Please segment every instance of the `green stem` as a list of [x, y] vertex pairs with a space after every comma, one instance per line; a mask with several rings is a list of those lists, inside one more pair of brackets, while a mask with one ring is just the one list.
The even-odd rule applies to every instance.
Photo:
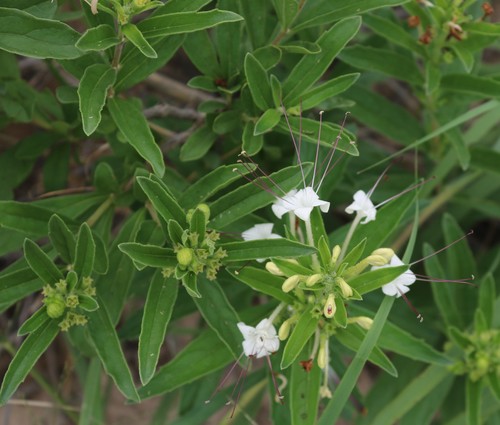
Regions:
[[[307, 240], [308, 244], [313, 247], [315, 246], [314, 241], [314, 237], [313, 237], [311, 221], [306, 219], [305, 224], [306, 228]], [[312, 262], [313, 268], [314, 270], [319, 271], [320, 269], [320, 265], [316, 254], [312, 254]]]
[[276, 318], [285, 306], [285, 302], [281, 302], [275, 309], [271, 314], [269, 317], [270, 322], [273, 323]]
[[362, 217], [358, 214], [357, 213], [351, 225], [342, 245], [341, 251], [336, 263], [338, 265], [340, 265], [344, 257], [355, 230], [359, 223]]
[[317, 425], [328, 425], [337, 423], [339, 417], [353, 390], [366, 362], [378, 339], [394, 302], [395, 298], [385, 296], [375, 317], [372, 326], [363, 340], [354, 358], [345, 373], [335, 391], [332, 398], [327, 405]]
[[113, 194], [111, 194], [94, 212], [86, 221], [87, 224], [91, 227], [95, 224], [106, 211], [113, 203], [115, 198]]

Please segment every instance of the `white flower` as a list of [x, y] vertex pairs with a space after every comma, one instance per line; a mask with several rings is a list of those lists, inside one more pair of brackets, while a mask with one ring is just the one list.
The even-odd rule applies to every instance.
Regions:
[[[391, 282], [383, 286], [382, 290], [385, 295], [392, 296], [400, 297], [401, 295], [406, 293], [410, 290], [409, 286], [413, 284], [416, 280], [415, 274], [409, 270], [408, 270]], [[404, 265], [397, 255], [394, 255], [391, 260], [389, 264], [382, 266], [373, 266], [371, 270], [375, 270], [380, 268], [393, 267]]]
[[331, 203], [319, 199], [319, 197], [312, 187], [309, 186], [297, 191], [292, 196], [290, 191], [284, 198], [277, 200], [279, 201], [272, 206], [273, 210], [279, 219], [286, 212], [292, 211], [296, 216], [305, 221], [310, 221], [310, 215], [314, 207], [319, 206], [322, 212], [328, 212]]
[[293, 189], [284, 196], [282, 197], [277, 197], [275, 201], [272, 206], [272, 209], [277, 218], [281, 219], [283, 215], [293, 210], [293, 203], [290, 202], [291, 198], [297, 193], [297, 190]]
[[365, 219], [360, 223], [365, 224], [376, 219], [376, 209], [369, 197], [364, 191], [359, 190], [353, 195], [354, 202], [348, 206], [345, 210], [348, 214], [356, 213], [359, 217]]
[[244, 338], [243, 347], [244, 352], [247, 357], [254, 356], [252, 357], [260, 358], [276, 352], [279, 348], [279, 339], [276, 330], [269, 319], [265, 317], [255, 328], [242, 323], [244, 322], [239, 322], [237, 325]]
[[242, 236], [245, 241], [257, 240], [268, 239], [274, 239], [281, 238], [281, 236], [277, 234], [272, 233], [273, 223], [264, 223], [262, 224], [257, 224], [243, 232]]

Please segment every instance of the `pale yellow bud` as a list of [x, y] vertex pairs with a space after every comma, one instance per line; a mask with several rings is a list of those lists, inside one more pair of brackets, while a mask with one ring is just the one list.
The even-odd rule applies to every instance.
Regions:
[[393, 250], [390, 248], [380, 248], [373, 251], [371, 255], [379, 255], [385, 258], [387, 262], [388, 263], [392, 258], [395, 254]]
[[186, 267], [190, 265], [193, 259], [193, 250], [189, 248], [181, 248], [177, 253], [177, 260], [180, 266]]
[[347, 283], [344, 279], [339, 277], [336, 280], [337, 283], [340, 288], [342, 295], [344, 298], [348, 298], [352, 296], [353, 295], [353, 291], [352, 289]]
[[332, 398], [332, 394], [328, 387], [325, 385], [324, 385], [320, 387], [319, 393], [321, 398], [327, 398], [331, 399]]
[[270, 273], [277, 276], [283, 276], [285, 275], [279, 268], [276, 264], [270, 261], [271, 262], [267, 262], [265, 266], [266, 270]]
[[299, 283], [301, 278], [300, 275], [293, 275], [285, 280], [282, 286], [282, 288], [283, 292], [287, 293], [294, 289], [298, 284]]
[[383, 266], [387, 264], [388, 262], [388, 260], [384, 257], [381, 255], [369, 255], [365, 260], [369, 265], [374, 266]]
[[323, 278], [322, 274], [314, 274], [310, 276], [309, 276], [306, 281], [306, 286], [310, 287], [313, 286]]
[[324, 306], [324, 316], [327, 318], [332, 318], [335, 314], [336, 310], [335, 297], [333, 293], [331, 293], [328, 297], [326, 302]]
[[291, 326], [290, 321], [290, 319], [286, 319], [282, 324], [279, 329], [278, 334], [279, 339], [282, 341], [287, 339], [290, 333]]
[[366, 316], [358, 316], [360, 317], [353, 318], [357, 324], [361, 327], [366, 330], [369, 330], [371, 327], [373, 323], [373, 319], [370, 318]]
[[322, 340], [318, 353], [317, 358], [317, 363], [319, 368], [324, 369], [327, 365], [327, 355], [326, 344], [326, 340]]
[[335, 265], [338, 259], [341, 252], [341, 248], [340, 245], [336, 245], [332, 250], [331, 265]]

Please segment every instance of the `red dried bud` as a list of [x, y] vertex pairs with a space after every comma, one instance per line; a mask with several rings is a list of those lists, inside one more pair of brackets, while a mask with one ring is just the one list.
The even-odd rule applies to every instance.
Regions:
[[299, 363], [302, 368], [307, 372], [310, 372], [313, 366], [313, 360], [311, 359], [307, 359], [309, 360], [300, 361]]
[[419, 16], [415, 15], [408, 17], [407, 22], [407, 23], [410, 28], [414, 28], [419, 26], [420, 24], [420, 20]]
[[431, 29], [431, 27], [427, 27], [426, 31], [419, 37], [419, 42], [421, 42], [423, 44], [430, 44], [430, 41], [431, 43], [433, 37]]
[[482, 18], [492, 15], [494, 12], [494, 10], [490, 3], [486, 2], [482, 4], [482, 8], [484, 13], [484, 17]]

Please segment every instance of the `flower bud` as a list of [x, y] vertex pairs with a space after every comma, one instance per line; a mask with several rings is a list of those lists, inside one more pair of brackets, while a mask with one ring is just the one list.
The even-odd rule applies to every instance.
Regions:
[[353, 295], [353, 291], [352, 289], [343, 278], [340, 277], [336, 279], [336, 281], [341, 291], [342, 295], [344, 298], [348, 298], [352, 296]]
[[76, 294], [72, 294], [66, 297], [66, 304], [65, 302], [66, 307], [72, 308], [76, 308], [74, 307], [78, 306], [79, 302], [78, 296]]
[[55, 294], [55, 295], [45, 298], [44, 303], [46, 305], [47, 315], [51, 318], [55, 319], [61, 317], [64, 313], [66, 307], [64, 299], [61, 294]]
[[327, 318], [332, 318], [335, 314], [336, 310], [335, 297], [333, 293], [331, 293], [328, 297], [326, 302], [324, 306], [324, 316]]
[[327, 345], [327, 340], [326, 338], [322, 338], [321, 340], [319, 349], [317, 357], [317, 362], [318, 366], [320, 369], [324, 369], [327, 365], [328, 361], [327, 356], [327, 350], [326, 343]]
[[340, 245], [336, 245], [332, 250], [331, 265], [335, 265], [341, 252], [341, 249]]
[[266, 263], [265, 267], [268, 272], [274, 275], [279, 276], [285, 276], [285, 275], [279, 268], [276, 264], [270, 261]]
[[365, 260], [369, 265], [374, 266], [383, 266], [387, 264], [388, 262], [388, 260], [384, 257], [380, 255], [369, 255]]
[[390, 248], [379, 248], [372, 252], [371, 255], [379, 255], [385, 258], [388, 264], [390, 261], [395, 254], [393, 250]]
[[328, 387], [325, 385], [324, 385], [320, 387], [319, 393], [321, 398], [327, 398], [331, 399], [332, 398], [332, 394]]
[[310, 276], [309, 276], [306, 281], [306, 286], [310, 287], [313, 286], [323, 278], [322, 274], [314, 274]]
[[180, 265], [184, 267], [188, 266], [192, 263], [193, 259], [193, 250], [189, 248], [181, 248], [177, 253], [177, 260], [179, 264]]
[[361, 327], [366, 330], [369, 330], [371, 327], [373, 323], [373, 319], [370, 318], [366, 316], [361, 316], [353, 318], [352, 318], [354, 322], [358, 324]]
[[287, 339], [290, 333], [291, 326], [290, 321], [290, 319], [286, 319], [282, 324], [279, 329], [278, 334], [279, 339], [282, 341]]
[[294, 289], [298, 284], [299, 283], [301, 278], [300, 275], [293, 275], [285, 280], [282, 286], [282, 288], [283, 292], [287, 293]]

